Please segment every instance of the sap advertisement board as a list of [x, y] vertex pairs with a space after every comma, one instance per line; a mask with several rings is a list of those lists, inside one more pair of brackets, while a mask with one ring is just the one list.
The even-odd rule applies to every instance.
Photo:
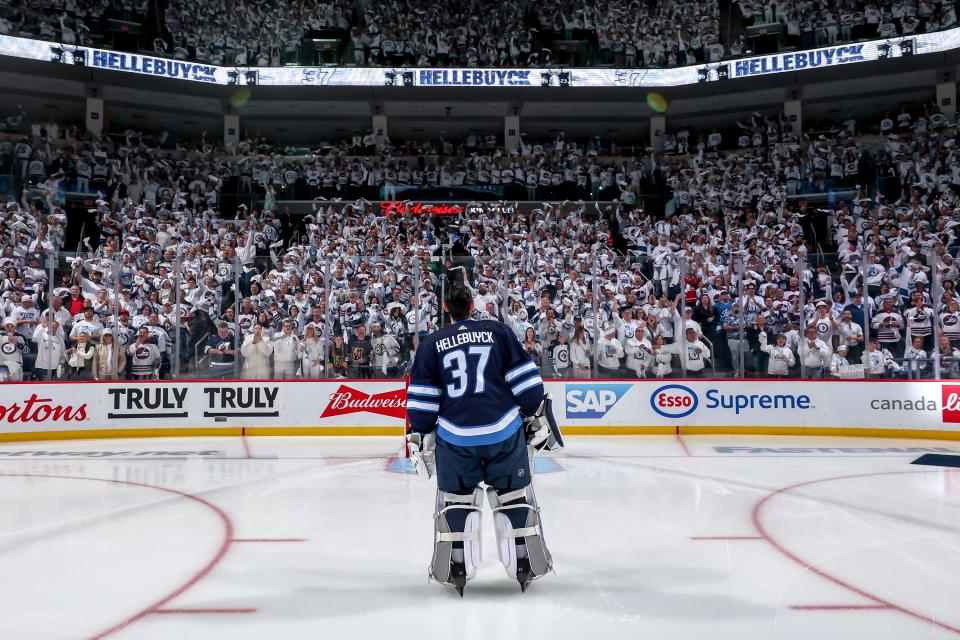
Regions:
[[[72, 432], [96, 431], [98, 437], [133, 429], [146, 435], [166, 435], [157, 431], [184, 429], [224, 430], [224, 434], [238, 434], [240, 430], [305, 429], [304, 433], [399, 433], [405, 423], [406, 394], [402, 381], [261, 381], [117, 382], [30, 384], [11, 383], [0, 385], [0, 439], [15, 439], [16, 434], [55, 432], [69, 438]], [[578, 433], [615, 433], [620, 429], [641, 433], [646, 429], [712, 427], [731, 433], [746, 427], [768, 430], [805, 428], [918, 430], [960, 433], [960, 385], [948, 382], [798, 381], [595, 381], [548, 381], [547, 390], [554, 395], [554, 413], [560, 425]]]
[[721, 427], [733, 433], [742, 428], [799, 428], [898, 429], [948, 431], [960, 431], [960, 384], [934, 382], [838, 381], [811, 382], [789, 381], [660, 381], [602, 381], [550, 383], [551, 391], [563, 401], [554, 403], [559, 423], [570, 426], [636, 427]]
[[130, 73], [153, 78], [163, 78], [219, 85], [314, 86], [390, 86], [467, 88], [474, 87], [669, 87], [787, 72], [794, 72], [946, 51], [960, 47], [960, 27], [944, 31], [883, 40], [841, 44], [805, 51], [770, 54], [667, 69], [551, 68], [524, 69], [311, 67], [307, 66], [263, 67], [231, 67], [131, 53], [77, 46], [0, 34], [0, 55], [82, 67]]

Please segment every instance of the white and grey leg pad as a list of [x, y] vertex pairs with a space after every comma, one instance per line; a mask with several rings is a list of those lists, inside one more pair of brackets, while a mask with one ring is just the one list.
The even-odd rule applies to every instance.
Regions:
[[[481, 561], [481, 521], [483, 498], [483, 488], [477, 487], [472, 494], [462, 495], [437, 491], [435, 518], [435, 537], [433, 557], [429, 572], [430, 578], [444, 584], [453, 584], [450, 576], [451, 562], [464, 562], [468, 580], [473, 578]], [[463, 531], [452, 530], [448, 517], [455, 510], [467, 510]], [[464, 549], [454, 549], [454, 542], [462, 542]], [[462, 519], [461, 515], [451, 519], [457, 523]], [[461, 550], [464, 558], [459, 557]]]
[[[552, 571], [552, 558], [547, 548], [543, 535], [539, 512], [532, 484], [524, 488], [499, 494], [492, 488], [487, 488], [488, 500], [493, 510], [499, 556], [509, 577], [517, 578], [517, 559], [525, 556], [529, 559], [530, 567], [534, 580]], [[524, 522], [522, 527], [515, 527], [513, 522]]]

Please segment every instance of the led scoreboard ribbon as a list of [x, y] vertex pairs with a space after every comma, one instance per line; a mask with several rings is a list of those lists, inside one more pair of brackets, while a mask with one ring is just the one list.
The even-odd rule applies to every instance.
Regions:
[[959, 27], [944, 31], [883, 40], [844, 44], [803, 51], [794, 51], [664, 69], [555, 68], [517, 69], [310, 67], [226, 67], [145, 55], [68, 45], [0, 34], [0, 56], [13, 57], [217, 85], [315, 86], [363, 87], [376, 86], [441, 87], [667, 87], [831, 67], [960, 49], [960, 31]]

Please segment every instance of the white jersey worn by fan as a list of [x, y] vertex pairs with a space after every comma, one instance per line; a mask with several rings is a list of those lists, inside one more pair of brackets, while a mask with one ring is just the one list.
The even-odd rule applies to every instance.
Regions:
[[687, 341], [686, 345], [679, 341], [665, 346], [660, 351], [676, 355], [684, 358], [687, 373], [697, 373], [703, 371], [706, 365], [705, 361], [711, 357], [711, 353], [708, 347], [700, 340]]

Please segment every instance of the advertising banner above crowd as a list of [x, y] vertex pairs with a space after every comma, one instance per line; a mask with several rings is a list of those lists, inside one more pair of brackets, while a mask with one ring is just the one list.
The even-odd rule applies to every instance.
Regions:
[[946, 31], [865, 42], [840, 44], [816, 49], [734, 59], [667, 69], [555, 68], [519, 69], [497, 68], [470, 69], [458, 68], [396, 68], [283, 66], [279, 67], [229, 67], [122, 52], [69, 45], [0, 34], [0, 55], [83, 67], [219, 85], [314, 86], [362, 87], [377, 86], [442, 87], [470, 88], [477, 87], [669, 87], [787, 72], [793, 72], [946, 51], [960, 47], [960, 27]]
[[[400, 435], [405, 424], [406, 396], [403, 381], [340, 380], [336, 381], [181, 381], [18, 384], [0, 384], [0, 440], [85, 437], [204, 435], [335, 435]], [[558, 423], [570, 434], [666, 433], [741, 433], [921, 436], [960, 439], [960, 385], [949, 382], [855, 381], [568, 380], [546, 382]]]

